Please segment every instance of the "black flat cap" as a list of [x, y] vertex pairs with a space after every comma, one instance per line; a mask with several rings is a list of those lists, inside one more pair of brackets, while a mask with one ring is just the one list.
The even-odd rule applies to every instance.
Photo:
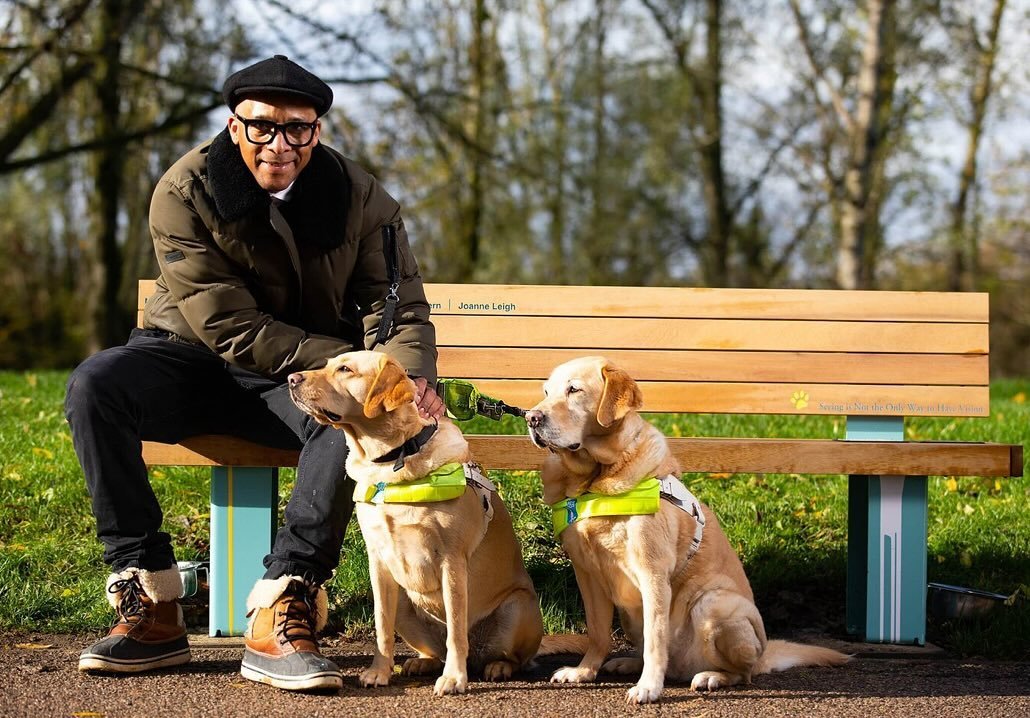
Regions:
[[324, 115], [331, 107], [333, 96], [331, 88], [322, 80], [284, 55], [277, 55], [239, 70], [228, 77], [223, 85], [222, 94], [229, 108], [234, 111], [239, 102], [253, 95], [270, 93], [290, 95], [311, 103], [319, 116]]

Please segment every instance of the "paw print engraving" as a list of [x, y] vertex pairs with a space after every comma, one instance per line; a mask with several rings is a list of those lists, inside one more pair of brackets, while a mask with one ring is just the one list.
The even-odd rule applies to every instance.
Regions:
[[809, 402], [809, 394], [804, 391], [800, 390], [794, 392], [791, 397], [791, 402], [797, 410], [803, 409], [807, 407]]

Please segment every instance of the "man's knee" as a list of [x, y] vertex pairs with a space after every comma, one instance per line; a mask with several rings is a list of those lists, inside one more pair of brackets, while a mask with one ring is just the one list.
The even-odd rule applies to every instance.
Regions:
[[119, 374], [116, 370], [110, 352], [117, 352], [120, 347], [99, 352], [89, 357], [73, 370], [67, 382], [64, 408], [67, 419], [72, 422], [75, 417], [111, 404], [113, 397], [121, 393]]

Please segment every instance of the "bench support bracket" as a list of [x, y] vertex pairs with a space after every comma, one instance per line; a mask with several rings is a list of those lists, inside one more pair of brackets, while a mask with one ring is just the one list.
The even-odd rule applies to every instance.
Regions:
[[[849, 477], [848, 522], [847, 631], [869, 642], [924, 645], [925, 641], [926, 609], [927, 515], [927, 478], [923, 476], [877, 476], [853, 475]], [[847, 440], [904, 441], [903, 417], [847, 417]]]
[[278, 469], [273, 467], [235, 467], [217, 466], [212, 468], [210, 511], [211, 515], [211, 549], [209, 636], [231, 636], [242, 635], [247, 625], [246, 598], [254, 584], [264, 573], [263, 560], [271, 548], [275, 533], [278, 501]]

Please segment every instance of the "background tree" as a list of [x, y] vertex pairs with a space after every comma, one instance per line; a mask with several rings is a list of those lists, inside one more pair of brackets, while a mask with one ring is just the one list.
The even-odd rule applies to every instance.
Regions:
[[[956, 286], [990, 288], [997, 331], [1022, 336], [1016, 277], [1025, 277], [1025, 227], [1012, 198], [1026, 195], [1025, 133], [1016, 126], [1027, 110], [1027, 66], [1018, 41], [1028, 29], [1026, 0], [870, 0], [857, 6], [842, 0], [794, 0], [781, 4], [749, 0], [535, 0], [526, 4], [494, 0], [377, 0], [359, 7], [308, 0], [234, 0], [218, 9], [189, 0], [58, 0], [0, 0], [0, 94], [10, 111], [0, 121], [0, 279], [10, 291], [0, 294], [0, 365], [69, 365], [94, 348], [122, 340], [132, 323], [136, 278], [155, 274], [146, 213], [155, 180], [181, 153], [225, 124], [217, 89], [227, 72], [260, 57], [283, 52], [331, 82], [338, 98], [323, 122], [323, 138], [371, 170], [400, 201], [425, 277], [431, 281], [847, 287], [938, 289]], [[1020, 355], [1015, 345], [992, 338], [992, 346]]]
[[[221, 103], [215, 81], [245, 48], [238, 26], [228, 18], [210, 17], [191, 0], [167, 0], [145, 3], [139, 0], [73, 0], [69, 2], [5, 2], [5, 37], [20, 39], [1, 48], [0, 94], [9, 109], [0, 137], [0, 195], [12, 251], [22, 262], [5, 265], [3, 283], [18, 289], [0, 300], [0, 322], [12, 340], [11, 353], [33, 352], [33, 363], [63, 362], [123, 340], [134, 319], [135, 280], [142, 270], [151, 274], [155, 271], [146, 223], [150, 192], [170, 156], [176, 156], [194, 143], [211, 110]], [[27, 265], [33, 268], [31, 278], [18, 278]], [[44, 353], [53, 346], [58, 354], [49, 360]], [[45, 346], [43, 358], [34, 352]]]

